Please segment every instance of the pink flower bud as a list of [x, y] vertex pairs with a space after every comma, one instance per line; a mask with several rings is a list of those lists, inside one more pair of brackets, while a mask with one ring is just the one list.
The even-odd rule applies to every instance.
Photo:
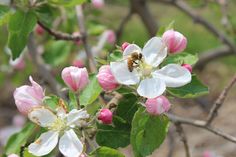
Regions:
[[79, 90], [80, 91], [85, 88], [85, 87], [89, 82], [87, 69], [85, 68], [80, 68], [73, 66], [68, 67], [64, 68], [61, 74], [62, 78], [67, 86], [72, 90], [75, 92]]
[[19, 115], [15, 115], [13, 118], [13, 125], [19, 127], [23, 127], [24, 123], [25, 125], [26, 120], [24, 116]]
[[100, 8], [104, 7], [105, 3], [104, 4], [104, 0], [92, 0], [92, 4], [96, 9], [100, 9]]
[[88, 157], [84, 154], [81, 154], [80, 157]]
[[33, 80], [31, 76], [30, 75], [29, 79], [32, 85], [31, 86], [27, 85], [22, 86], [18, 88], [14, 91], [14, 95], [15, 103], [18, 109], [22, 114], [27, 115], [30, 110], [34, 107], [37, 106], [42, 105], [44, 96], [45, 96], [44, 93], [43, 88], [37, 83]]
[[159, 97], [147, 99], [145, 103], [147, 112], [151, 114], [152, 115], [159, 115], [163, 113], [168, 111], [170, 109], [171, 105], [168, 100], [165, 96], [159, 96]]
[[187, 41], [186, 37], [182, 34], [176, 31], [172, 30], [169, 30], [165, 32], [164, 33], [162, 37], [163, 40], [166, 44], [168, 48], [169, 53], [174, 53], [172, 54], [177, 53], [182, 51], [186, 48], [187, 42]]
[[14, 69], [19, 70], [23, 70], [25, 67], [25, 63], [24, 58], [20, 56], [20, 57], [14, 60], [14, 62], [11, 58], [9, 62], [9, 63]]
[[78, 60], [74, 60], [72, 64], [73, 64], [73, 66], [80, 68], [86, 67], [84, 65], [84, 64], [83, 60], [77, 59]]
[[211, 151], [206, 151], [203, 153], [203, 157], [221, 157], [217, 155], [213, 152]]
[[190, 74], [192, 71], [192, 66], [189, 64], [182, 64], [182, 67], [187, 68], [185, 69], [189, 70]]
[[98, 119], [102, 121], [103, 124], [111, 124], [112, 122], [113, 113], [108, 109], [102, 109], [99, 114]]
[[36, 30], [35, 30], [38, 35], [43, 35], [45, 31], [40, 25], [37, 25], [36, 28]]
[[104, 65], [102, 66], [101, 66], [97, 75], [98, 81], [101, 87], [106, 91], [114, 90], [114, 89], [118, 87], [119, 85], [115, 79], [115, 78], [112, 73], [110, 67], [110, 65]]
[[12, 154], [8, 155], [8, 157], [19, 157], [19, 156], [15, 154]]
[[123, 52], [125, 50], [127, 46], [129, 46], [130, 43], [126, 42], [124, 42], [121, 47]]
[[114, 31], [110, 30], [108, 30], [105, 32], [107, 36], [107, 42], [111, 44], [114, 44], [116, 40], [116, 36]]

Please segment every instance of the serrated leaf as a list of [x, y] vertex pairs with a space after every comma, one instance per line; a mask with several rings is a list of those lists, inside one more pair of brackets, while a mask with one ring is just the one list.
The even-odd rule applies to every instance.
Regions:
[[91, 157], [126, 157], [118, 151], [114, 149], [107, 147], [99, 147], [99, 148], [95, 150], [95, 151], [91, 153]]
[[131, 143], [136, 157], [145, 157], [151, 154], [155, 150], [160, 147], [161, 144], [163, 143], [167, 133], [169, 124], [169, 121], [167, 117], [163, 115], [161, 116], [153, 116], [146, 113], [144, 108], [140, 107], [138, 111], [135, 114], [134, 118], [132, 122], [131, 139]]
[[11, 12], [9, 7], [4, 5], [0, 5], [0, 26], [8, 22], [9, 18], [10, 18]]
[[182, 52], [182, 53], [177, 54], [169, 56], [168, 56], [162, 64], [162, 66], [173, 63], [178, 64], [187, 64], [194, 65], [198, 60], [198, 58], [197, 54], [191, 54], [186, 52]]
[[32, 11], [23, 12], [23, 11], [18, 10], [10, 17], [9, 21], [9, 25], [8, 26], [9, 32], [8, 47], [11, 49], [13, 60], [20, 56], [21, 53], [25, 47], [27, 43], [30, 32], [32, 32], [33, 29], [36, 24], [37, 21], [36, 16]]
[[102, 89], [99, 84], [97, 79], [96, 74], [91, 74], [89, 77], [90, 82], [86, 87], [81, 93], [79, 97], [80, 105], [85, 106], [94, 102], [98, 97], [102, 91]]
[[195, 98], [209, 93], [208, 87], [201, 83], [196, 76], [197, 75], [193, 75], [192, 78], [192, 79], [191, 83], [188, 84], [182, 87], [174, 88], [168, 88], [167, 90], [171, 95], [181, 98]]
[[27, 123], [23, 129], [19, 132], [11, 136], [8, 141], [6, 145], [4, 150], [7, 155], [15, 153], [16, 154], [18, 154], [20, 151], [21, 146], [24, 146], [25, 145], [27, 141], [33, 133], [34, 132], [36, 127], [35, 125], [31, 123]]
[[96, 142], [101, 146], [105, 146], [113, 148], [123, 147], [127, 146], [130, 142], [130, 125], [124, 120], [120, 117], [113, 116], [113, 121], [114, 125], [109, 125], [99, 124], [98, 122], [97, 127]]

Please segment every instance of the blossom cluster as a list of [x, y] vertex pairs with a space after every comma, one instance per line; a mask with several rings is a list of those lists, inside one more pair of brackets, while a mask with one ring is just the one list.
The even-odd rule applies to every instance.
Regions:
[[[171, 105], [169, 101], [164, 95], [167, 87], [181, 87], [191, 82], [191, 75], [192, 69], [190, 65], [186, 64], [181, 65], [172, 63], [164, 66], [161, 64], [168, 55], [173, 55], [182, 51], [186, 48], [187, 40], [182, 34], [173, 30], [169, 30], [164, 33], [162, 37], [154, 37], [149, 40], [142, 49], [137, 45], [126, 42], [122, 44], [121, 48], [123, 55], [121, 59], [106, 65], [101, 66], [97, 75], [97, 80], [99, 84], [105, 92], [110, 92], [119, 88], [124, 85], [136, 90], [137, 94], [145, 99], [144, 105], [148, 113], [152, 115], [159, 115], [165, 113], [170, 109]], [[15, 103], [18, 109], [22, 114], [27, 116], [34, 123], [48, 130], [42, 134], [36, 141], [29, 145], [29, 152], [37, 156], [42, 156], [51, 152], [56, 146], [58, 143], [60, 152], [65, 156], [76, 157], [82, 155], [84, 148], [84, 141], [77, 136], [77, 129], [84, 125], [90, 117], [90, 116], [85, 109], [73, 109], [69, 111], [60, 103], [54, 112], [45, 105], [44, 106], [44, 101], [47, 97], [43, 88], [30, 76], [29, 79], [31, 83], [31, 86], [25, 85], [15, 89], [14, 95]], [[75, 66], [64, 67], [61, 73], [61, 77], [71, 92], [75, 94], [80, 94], [86, 87], [90, 83], [88, 71], [85, 67]], [[113, 118], [113, 112], [108, 108], [102, 107], [96, 115], [99, 122], [107, 125], [112, 124]], [[114, 38], [109, 38], [114, 43]], [[37, 32], [42, 33], [39, 28]], [[107, 34], [111, 34], [109, 31]]]

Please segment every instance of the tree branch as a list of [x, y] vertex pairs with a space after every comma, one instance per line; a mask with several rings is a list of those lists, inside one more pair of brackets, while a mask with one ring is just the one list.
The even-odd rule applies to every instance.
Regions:
[[206, 125], [210, 125], [214, 119], [217, 115], [218, 111], [224, 102], [225, 99], [230, 90], [236, 82], [236, 75], [235, 75], [228, 85], [227, 85], [221, 93], [217, 100], [216, 101], [213, 105], [210, 112], [208, 116]]

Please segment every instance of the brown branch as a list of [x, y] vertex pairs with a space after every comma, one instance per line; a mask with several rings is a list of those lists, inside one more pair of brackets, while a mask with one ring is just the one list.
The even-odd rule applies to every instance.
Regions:
[[235, 75], [228, 85], [227, 85], [221, 93], [217, 100], [216, 101], [213, 105], [210, 112], [208, 116], [206, 125], [210, 125], [214, 119], [217, 115], [218, 111], [224, 102], [224, 101], [230, 90], [236, 82], [236, 75]]
[[158, 29], [157, 24], [156, 22], [155, 24], [155, 18], [154, 18], [149, 10], [149, 9], [146, 2], [148, 1], [145, 0], [130, 0], [131, 8], [134, 12], [138, 14], [143, 22], [143, 23], [146, 27], [150, 35], [151, 36], [155, 36]]
[[199, 15], [197, 14], [199, 13], [195, 12], [193, 8], [192, 8], [186, 3], [182, 0], [156, 0], [159, 2], [163, 2], [169, 4], [171, 4], [175, 6], [187, 15], [192, 18], [194, 22], [202, 25], [203, 26], [210, 32], [217, 37], [224, 43], [229, 46], [232, 51], [236, 54], [236, 48], [233, 42], [229, 39], [227, 37], [224, 33], [219, 30], [213, 25], [205, 19]]
[[169, 114], [166, 114], [173, 123], [179, 123], [189, 125], [196, 127], [202, 128], [211, 132], [229, 141], [233, 143], [236, 143], [236, 137], [234, 137], [230, 135], [223, 132], [222, 131], [207, 125], [206, 126], [206, 121], [198, 120], [191, 119], [178, 116], [168, 113]]
[[175, 123], [176, 129], [176, 130], [178, 133], [182, 142], [183, 142], [186, 154], [186, 157], [191, 157], [190, 149], [189, 146], [187, 138], [181, 124], [179, 123]]
[[130, 10], [127, 15], [123, 18], [116, 32], [116, 38], [117, 38], [116, 42], [119, 43], [120, 41], [120, 39], [123, 33], [124, 28], [126, 24], [132, 16], [133, 14], [132, 10]]
[[83, 36], [81, 35], [73, 35], [60, 32], [53, 30], [44, 25], [42, 22], [38, 21], [38, 25], [39, 25], [52, 36], [55, 37], [56, 40], [65, 40], [74, 41], [78, 41], [83, 39]]
[[95, 61], [93, 56], [91, 52], [91, 49], [88, 43], [87, 38], [87, 31], [85, 27], [85, 23], [84, 18], [83, 9], [81, 5], [79, 5], [75, 7], [77, 19], [78, 19], [78, 22], [81, 34], [84, 37], [81, 40], [83, 41], [84, 49], [85, 47], [85, 52], [89, 61], [89, 65], [91, 72], [96, 72], [97, 70]]
[[38, 71], [38, 73], [48, 84], [52, 92], [57, 95], [64, 98], [64, 96], [60, 91], [60, 86], [55, 79], [55, 78], [51, 73], [50, 71], [45, 64], [42, 59], [40, 54], [37, 49], [34, 36], [32, 35], [34, 34], [30, 34], [28, 45], [29, 52], [32, 58], [32, 60]]
[[225, 47], [222, 47], [214, 49], [208, 50], [204, 52], [202, 52], [197, 63], [195, 64], [194, 69], [201, 70], [205, 69], [204, 68], [209, 62], [219, 58], [228, 56], [233, 54], [232, 50], [227, 46], [223, 46]]

